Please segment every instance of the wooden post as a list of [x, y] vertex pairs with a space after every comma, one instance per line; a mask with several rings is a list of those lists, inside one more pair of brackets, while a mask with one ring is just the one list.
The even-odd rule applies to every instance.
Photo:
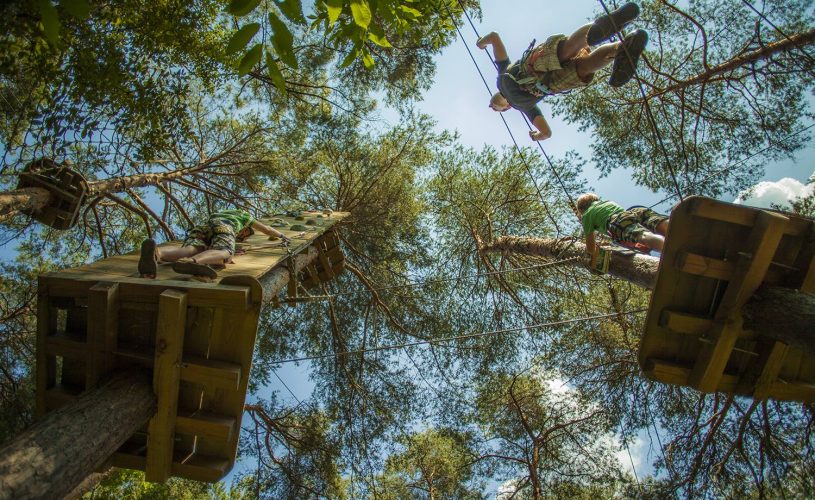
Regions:
[[70, 403], [46, 415], [44, 419], [28, 429], [0, 450], [0, 499], [35, 498], [61, 498], [71, 491], [100, 466], [135, 432], [155, 413], [156, 401], [148, 376], [139, 371], [123, 371], [117, 373], [103, 385], [86, 392]]

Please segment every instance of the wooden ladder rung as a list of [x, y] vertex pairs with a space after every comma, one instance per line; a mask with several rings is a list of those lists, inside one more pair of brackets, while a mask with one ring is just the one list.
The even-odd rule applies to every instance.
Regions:
[[234, 417], [216, 414], [199, 410], [190, 410], [180, 409], [176, 418], [175, 430], [177, 433], [197, 436], [203, 438], [225, 442], [229, 440], [235, 431], [238, 420]]
[[666, 309], [664, 309], [660, 317], [660, 325], [676, 333], [698, 336], [702, 335], [708, 332], [713, 324], [712, 318]]
[[241, 379], [242, 368], [239, 364], [215, 360], [192, 356], [184, 356], [181, 366], [181, 380], [194, 383], [230, 390], [237, 390]]
[[45, 350], [47, 355], [54, 356], [58, 356], [71, 359], [86, 361], [89, 354], [88, 344], [78, 336], [65, 333], [59, 333], [59, 334], [48, 336], [45, 341]]

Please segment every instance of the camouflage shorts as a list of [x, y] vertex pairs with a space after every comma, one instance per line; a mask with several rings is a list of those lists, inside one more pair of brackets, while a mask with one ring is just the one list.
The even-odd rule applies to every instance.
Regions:
[[561, 64], [558, 57], [558, 45], [568, 38], [562, 34], [550, 36], [544, 43], [537, 46], [534, 50], [543, 52], [535, 61], [532, 69], [540, 74], [539, 80], [553, 93], [559, 93], [585, 86], [592, 80], [593, 76], [584, 81], [578, 76], [576, 66], [576, 59], [589, 54], [588, 49], [584, 49], [574, 58]]
[[643, 232], [647, 230], [655, 234], [657, 226], [663, 221], [668, 220], [667, 216], [658, 213], [646, 207], [633, 207], [618, 213], [610, 217], [608, 224], [608, 230], [612, 237], [615, 241], [633, 243], [639, 242]]
[[225, 221], [217, 218], [211, 218], [204, 224], [195, 226], [189, 230], [183, 243], [183, 246], [188, 246], [203, 247], [207, 249], [220, 250], [228, 251], [230, 255], [234, 255], [236, 238], [235, 231], [233, 227]]

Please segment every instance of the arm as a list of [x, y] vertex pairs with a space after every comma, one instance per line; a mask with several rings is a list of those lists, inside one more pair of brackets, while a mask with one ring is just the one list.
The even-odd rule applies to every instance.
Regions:
[[476, 43], [478, 48], [484, 50], [489, 45], [493, 46], [494, 61], [499, 61], [508, 60], [508, 55], [505, 47], [499, 35], [495, 32], [492, 32], [479, 39]]
[[586, 233], [586, 252], [590, 257], [590, 269], [594, 269], [596, 265], [597, 255], [597, 247], [594, 235], [594, 231], [589, 231], [591, 232]]
[[274, 236], [279, 237], [286, 243], [290, 242], [290, 239], [281, 232], [276, 229], [266, 225], [256, 220], [252, 222], [252, 228], [265, 234], [270, 236]]
[[539, 141], [547, 139], [551, 137], [551, 130], [547, 122], [541, 114], [535, 116], [532, 122], [534, 126], [539, 130], [535, 131], [531, 131], [529, 132], [531, 140]]

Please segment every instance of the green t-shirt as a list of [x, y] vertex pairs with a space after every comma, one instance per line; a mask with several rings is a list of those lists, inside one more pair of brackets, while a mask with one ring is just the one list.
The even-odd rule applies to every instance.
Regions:
[[597, 231], [602, 233], [606, 233], [609, 218], [613, 215], [625, 210], [619, 205], [611, 201], [598, 200], [591, 204], [588, 209], [584, 212], [582, 219], [582, 224], [585, 236], [592, 232]]
[[254, 221], [250, 214], [245, 211], [238, 209], [229, 209], [216, 212], [211, 215], [211, 218], [217, 218], [227, 223], [234, 228], [236, 233], [253, 223]]

